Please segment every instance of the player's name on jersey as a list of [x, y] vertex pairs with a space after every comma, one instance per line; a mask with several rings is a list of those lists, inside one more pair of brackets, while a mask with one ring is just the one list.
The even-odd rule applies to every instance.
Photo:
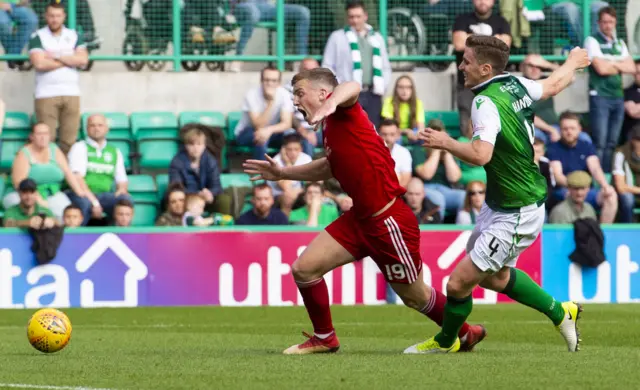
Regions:
[[533, 100], [527, 95], [524, 96], [524, 97], [512, 103], [513, 108], [516, 113], [524, 109], [529, 107], [533, 104]]

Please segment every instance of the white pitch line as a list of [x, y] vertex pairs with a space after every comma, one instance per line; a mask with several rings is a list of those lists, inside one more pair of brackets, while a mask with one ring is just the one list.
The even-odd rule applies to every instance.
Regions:
[[0, 383], [0, 388], [7, 388], [30, 389], [37, 389], [60, 390], [115, 390], [113, 389], [102, 388], [84, 387], [63, 386], [41, 385], [22, 384], [16, 383]]

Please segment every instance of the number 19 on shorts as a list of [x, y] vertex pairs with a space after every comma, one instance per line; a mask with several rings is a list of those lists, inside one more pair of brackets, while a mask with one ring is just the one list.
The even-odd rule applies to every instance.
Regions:
[[406, 278], [405, 267], [401, 264], [396, 264], [390, 265], [386, 264], [385, 267], [386, 272], [388, 281], [397, 280], [402, 280]]

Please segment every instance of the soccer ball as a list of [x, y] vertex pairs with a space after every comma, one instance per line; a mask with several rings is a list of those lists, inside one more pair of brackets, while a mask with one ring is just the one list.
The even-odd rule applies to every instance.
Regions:
[[50, 308], [37, 310], [29, 320], [27, 327], [27, 334], [30, 344], [36, 349], [44, 353], [52, 353], [62, 350], [69, 343], [71, 335], [72, 329], [71, 323], [66, 314], [58, 310]]

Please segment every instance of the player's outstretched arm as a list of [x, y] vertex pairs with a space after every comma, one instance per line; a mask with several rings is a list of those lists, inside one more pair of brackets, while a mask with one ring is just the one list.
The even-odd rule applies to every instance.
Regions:
[[354, 105], [357, 101], [361, 90], [360, 85], [356, 82], [351, 81], [340, 84], [334, 89], [330, 96], [309, 120], [309, 124], [317, 124], [330, 115], [334, 113], [337, 107], [349, 107]]
[[284, 167], [279, 166], [270, 156], [265, 155], [267, 160], [248, 160], [243, 163], [244, 172], [251, 175], [257, 175], [251, 178], [252, 181], [262, 180], [273, 181], [287, 180], [306, 181], [319, 181], [331, 179], [332, 175], [329, 163], [326, 157], [315, 160], [309, 163], [298, 166]]
[[485, 165], [491, 160], [494, 147], [492, 143], [477, 139], [471, 142], [462, 143], [452, 138], [444, 132], [428, 128], [418, 134], [418, 139], [424, 141], [424, 146], [448, 151], [457, 158], [471, 164], [481, 166]]
[[555, 96], [567, 87], [574, 79], [576, 70], [588, 67], [590, 63], [587, 52], [585, 49], [576, 46], [570, 53], [564, 64], [557, 69], [546, 79], [540, 81], [543, 87], [543, 91], [541, 99], [546, 99]]

